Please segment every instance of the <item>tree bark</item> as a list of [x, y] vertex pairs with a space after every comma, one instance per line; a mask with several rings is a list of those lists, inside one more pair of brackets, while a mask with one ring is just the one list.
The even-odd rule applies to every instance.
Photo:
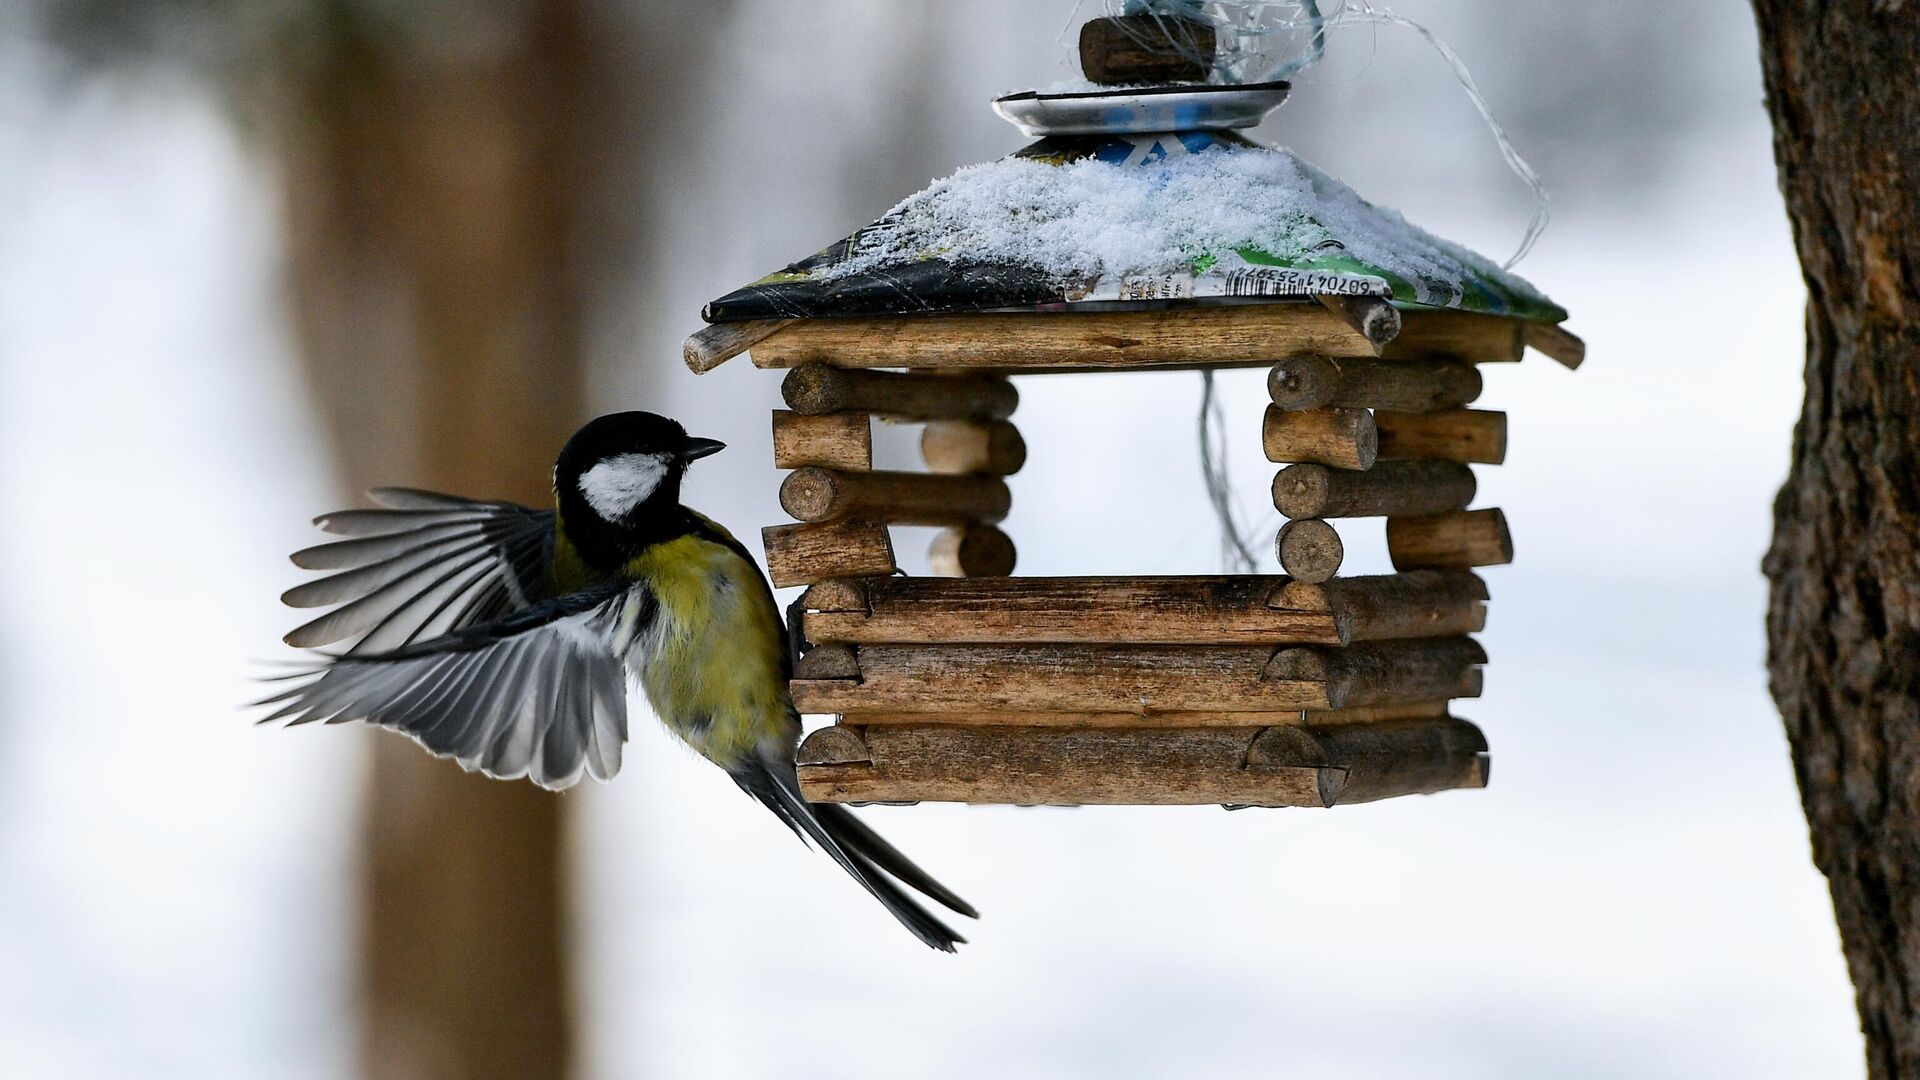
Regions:
[[1920, 79], [1920, 11], [1903, 0], [1754, 0], [1780, 177], [1808, 289], [1806, 396], [1793, 444], [1791, 472], [1775, 504], [1775, 537], [1764, 567], [1772, 586], [1768, 624], [1771, 685], [1787, 729], [1817, 866], [1828, 878], [1859, 1009], [1871, 1077], [1920, 1077], [1920, 364]]
[[[290, 88], [276, 124], [289, 230], [291, 299], [304, 360], [344, 477], [355, 487], [398, 483], [541, 505], [550, 503], [548, 464], [583, 413], [582, 297], [574, 242], [590, 182], [581, 154], [583, 85], [591, 70], [578, 0], [542, 0], [480, 38], [463, 40], [454, 25], [424, 44], [336, 24], [324, 55]], [[468, 774], [393, 735], [377, 732], [364, 804], [359, 953], [360, 1075], [378, 1080], [540, 1080], [568, 1074], [574, 1040], [567, 944], [563, 801], [527, 783], [503, 783]]]

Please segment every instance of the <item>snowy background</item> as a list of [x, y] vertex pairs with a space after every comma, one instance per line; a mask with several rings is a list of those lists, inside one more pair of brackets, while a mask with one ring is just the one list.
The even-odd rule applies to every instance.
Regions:
[[[1459, 709], [1487, 730], [1496, 760], [1490, 789], [1317, 813], [1160, 809], [876, 808], [868, 817], [986, 912], [958, 958], [930, 954], [724, 782], [644, 721], [618, 784], [574, 793], [589, 1077], [1400, 1077], [1842, 1077], [1862, 1072], [1849, 987], [1762, 672], [1763, 550], [1799, 395], [1802, 290], [1776, 191], [1749, 13], [1734, 0], [1668, 6], [1659, 21], [1623, 19], [1613, 6], [1409, 0], [1394, 6], [1452, 40], [1555, 194], [1555, 223], [1520, 271], [1570, 310], [1591, 358], [1577, 375], [1542, 360], [1488, 369], [1484, 405], [1511, 413], [1510, 463], [1482, 471], [1480, 503], [1507, 509], [1519, 557], [1492, 571], [1487, 695]], [[275, 187], [205, 93], [186, 79], [71, 80], [20, 18], [0, 11], [0, 1077], [337, 1077], [349, 1066], [349, 841], [366, 732], [254, 730], [234, 706], [289, 621], [274, 597], [297, 578], [285, 561], [333, 490], [286, 332]], [[934, 177], [1020, 146], [986, 99], [1069, 76], [1070, 3], [755, 2], [733, 4], [728, 46], [682, 116], [636, 138], [635, 158], [671, 175], [665, 227], [596, 330], [596, 403], [667, 411], [734, 448], [693, 473], [687, 498], [743, 532], [780, 520], [766, 428], [779, 380], [740, 362], [697, 380], [677, 360], [700, 303], [847, 233]], [[1019, 422], [1032, 450], [1008, 525], [1027, 573], [1203, 572], [1217, 567], [1217, 539], [1198, 481], [1193, 374], [1024, 379]], [[1408, 33], [1342, 35], [1262, 132], [1438, 234], [1503, 257], [1525, 225], [1526, 201], [1441, 64]], [[1223, 374], [1240, 499], [1258, 521], [1271, 468], [1259, 455], [1260, 373]], [[1347, 530], [1353, 572], [1384, 568], [1384, 542], [1368, 527]], [[911, 440], [893, 432], [880, 463], [911, 461]], [[1710, 327], [1689, 320], [1703, 294], [1721, 306]], [[925, 537], [900, 544], [912, 570]]]

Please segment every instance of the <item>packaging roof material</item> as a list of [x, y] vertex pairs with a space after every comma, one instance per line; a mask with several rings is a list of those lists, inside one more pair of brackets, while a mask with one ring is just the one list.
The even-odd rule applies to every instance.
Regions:
[[1277, 301], [1321, 294], [1386, 296], [1402, 306], [1447, 308], [1555, 323], [1567, 314], [1524, 280], [1465, 248], [1429, 234], [1284, 149], [1262, 147], [1227, 131], [1050, 136], [1007, 158], [961, 170], [906, 199], [878, 220], [826, 250], [709, 303], [703, 314], [709, 322], [975, 311]]

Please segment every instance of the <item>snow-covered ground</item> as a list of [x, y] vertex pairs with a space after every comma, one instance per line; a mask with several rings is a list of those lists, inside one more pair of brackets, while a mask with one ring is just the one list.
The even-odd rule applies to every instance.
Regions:
[[[1750, 66], [1728, 66], [1752, 110], [1710, 129], [1638, 200], [1602, 201], [1578, 177], [1554, 178], [1562, 214], [1521, 271], [1571, 311], [1592, 358], [1577, 375], [1542, 360], [1488, 371], [1485, 405], [1511, 413], [1510, 463], [1482, 472], [1481, 503], [1508, 510], [1519, 558], [1493, 571], [1487, 695], [1459, 710], [1487, 729], [1496, 764], [1489, 789], [1322, 812], [919, 807], [866, 816], [986, 912], [959, 957], [931, 955], [723, 780], [640, 718], [620, 782], [577, 792], [589, 1075], [605, 1077], [1075, 1076], [1790, 1077], [1859, 1075], [1859, 1041], [1824, 886], [1810, 864], [1783, 736], [1764, 691], [1760, 558], [1798, 398], [1801, 294]], [[271, 192], [203, 98], [167, 86], [0, 111], [0, 1077], [329, 1077], [345, 1071], [348, 838], [361, 733], [253, 730], [235, 708], [286, 621], [273, 598], [295, 578], [283, 560], [332, 496], [278, 318]], [[648, 282], [652, 318], [631, 334], [611, 324], [597, 393], [609, 408], [653, 405], [734, 446], [693, 473], [687, 497], [744, 532], [778, 519], [765, 418], [778, 380], [738, 362], [696, 381], [674, 359], [699, 304], [870, 219], [927, 176], [853, 195], [835, 190], [861, 146], [859, 95], [892, 75], [847, 65], [844, 78], [783, 98], [779, 70], [745, 72], [708, 108], [758, 136], [708, 145], [714, 182], [683, 185], [654, 244], [674, 253], [679, 278]], [[1218, 557], [1192, 439], [1197, 377], [1162, 374], [1023, 380], [1019, 421], [1032, 449], [1009, 523], [1026, 573], [1206, 571]], [[1306, 155], [1439, 234], [1500, 254], [1524, 221], [1317, 143]], [[1015, 56], [924, 119], [957, 166], [1019, 145], [984, 109]], [[1270, 467], [1258, 454], [1259, 374], [1222, 375], [1243, 503], [1258, 520]], [[742, 48], [814, 46], [776, 3], [741, 17]], [[1377, 529], [1347, 529], [1353, 569], [1385, 567]], [[966, 22], [954, 49], [996, 56], [990, 31]], [[1752, 50], [1743, 8], [1722, 2], [1740, 37], [1713, 50]], [[1687, 317], [1706, 293], [1732, 314], [1701, 326]], [[906, 433], [887, 433], [881, 460], [911, 461]]]

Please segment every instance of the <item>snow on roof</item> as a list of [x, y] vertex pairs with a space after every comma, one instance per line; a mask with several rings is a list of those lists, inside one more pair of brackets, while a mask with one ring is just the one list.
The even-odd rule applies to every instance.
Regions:
[[963, 169], [909, 197], [846, 240], [711, 303], [705, 312], [709, 321], [1071, 306], [1077, 303], [1300, 298], [1318, 294], [1372, 294], [1405, 303], [1559, 322], [1566, 314], [1531, 285], [1485, 258], [1416, 227], [1395, 211], [1371, 205], [1347, 186], [1288, 151], [1260, 146], [1225, 132], [1184, 132], [1046, 139], [1011, 157]]
[[1286, 150], [1219, 145], [1194, 153], [1170, 156], [1129, 168], [1090, 157], [1061, 164], [1015, 156], [962, 169], [902, 201], [884, 218], [890, 226], [862, 233], [848, 258], [822, 273], [824, 281], [890, 269], [937, 255], [955, 263], [1028, 267], [1061, 284], [1092, 279], [1184, 274], [1247, 251], [1298, 266], [1332, 252], [1425, 287], [1405, 300], [1446, 305], [1437, 290], [1455, 296], [1465, 293], [1470, 279], [1504, 275], [1491, 261], [1420, 230], [1395, 211], [1373, 207], [1348, 187]]

